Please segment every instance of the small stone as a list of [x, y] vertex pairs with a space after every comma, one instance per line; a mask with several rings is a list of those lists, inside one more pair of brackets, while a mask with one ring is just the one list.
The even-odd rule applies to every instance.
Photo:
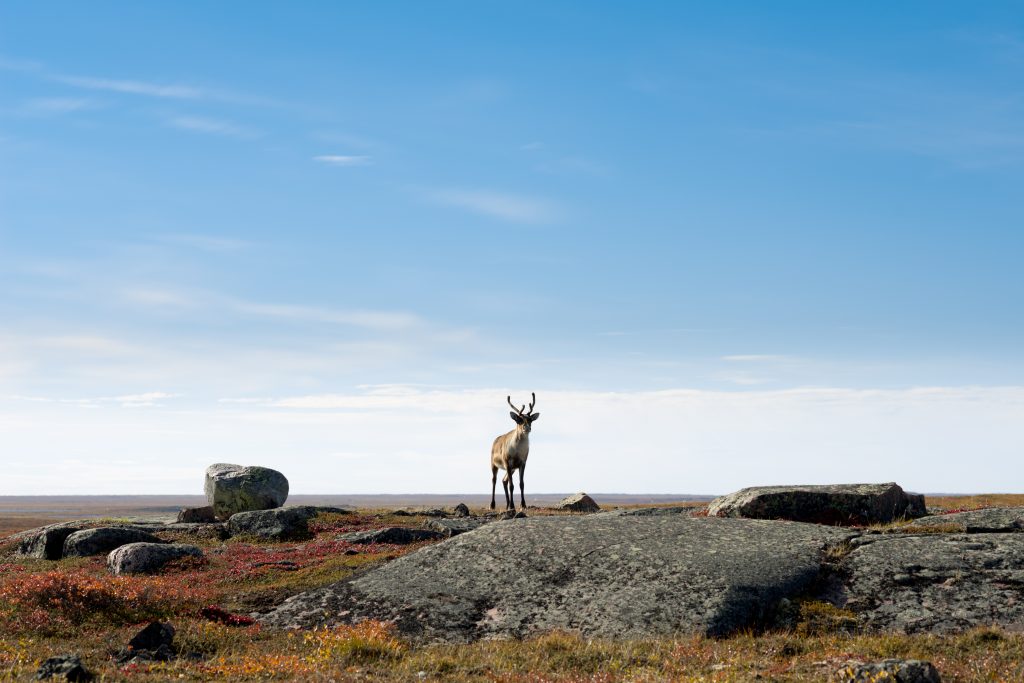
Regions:
[[141, 630], [129, 641], [128, 646], [136, 650], [157, 650], [161, 645], [172, 646], [175, 633], [174, 627], [170, 624], [157, 621], [153, 621]]
[[838, 672], [840, 680], [846, 683], [864, 683], [885, 680], [891, 680], [895, 683], [941, 683], [940, 675], [933, 665], [929, 661], [914, 660], [888, 659], [880, 662], [868, 663], [850, 663]]
[[514, 510], [504, 510], [494, 515], [494, 520], [497, 521], [526, 518], [527, 516], [525, 512]]
[[555, 505], [555, 509], [588, 513], [600, 511], [598, 504], [586, 493], [581, 492], [565, 498]]
[[455, 506], [453, 513], [453, 517], [466, 517], [470, 516], [470, 511], [467, 505], [460, 503]]
[[485, 524], [489, 520], [478, 518], [467, 518], [443, 519], [432, 519], [427, 523], [427, 527], [443, 534], [448, 537], [457, 535], [471, 531]]
[[95, 675], [83, 666], [79, 655], [64, 655], [49, 658], [42, 663], [35, 676], [36, 680], [44, 680], [54, 677], [61, 677], [68, 681], [85, 683], [94, 680]]

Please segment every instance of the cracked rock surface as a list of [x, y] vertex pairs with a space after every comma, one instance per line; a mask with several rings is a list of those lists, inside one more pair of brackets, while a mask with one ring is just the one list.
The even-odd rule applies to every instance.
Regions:
[[960, 632], [976, 626], [994, 624], [1018, 630], [1024, 626], [1024, 533], [987, 533], [983, 534], [930, 534], [918, 536], [876, 536], [857, 539], [856, 546], [840, 565], [844, 576], [839, 603], [857, 614], [863, 626], [873, 630], [897, 630], [910, 633], [926, 631], [940, 633]]
[[907, 528], [922, 527], [938, 527], [950, 525], [961, 527], [963, 531], [970, 533], [988, 533], [1024, 531], [1024, 508], [986, 508], [955, 513], [939, 515], [932, 515], [917, 519]]
[[641, 517], [612, 512], [579, 517], [544, 517], [499, 521], [402, 557], [362, 575], [290, 598], [260, 620], [270, 626], [301, 627], [352, 622], [367, 618], [393, 620], [405, 635], [430, 640], [465, 641], [494, 636], [520, 637], [553, 629], [574, 629], [588, 635], [624, 637], [685, 632], [724, 634], [761, 621], [781, 599], [807, 590], [818, 577], [825, 548], [851, 538], [847, 530], [800, 523], [741, 519], [695, 518], [679, 514]]

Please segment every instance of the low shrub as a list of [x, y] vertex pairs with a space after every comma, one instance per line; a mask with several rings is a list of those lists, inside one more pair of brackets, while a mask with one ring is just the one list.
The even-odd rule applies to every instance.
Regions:
[[58, 570], [10, 576], [0, 584], [0, 620], [8, 632], [26, 632], [36, 634], [60, 634], [86, 623], [113, 625], [133, 624], [152, 619], [164, 618], [187, 611], [194, 611], [207, 600], [204, 589], [196, 586], [183, 575], [128, 577], [95, 576], [82, 569]]

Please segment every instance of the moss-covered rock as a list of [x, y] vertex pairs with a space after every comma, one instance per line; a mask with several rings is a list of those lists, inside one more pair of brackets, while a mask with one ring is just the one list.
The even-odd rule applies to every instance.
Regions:
[[205, 478], [204, 489], [209, 505], [213, 507], [216, 518], [224, 521], [236, 513], [277, 508], [282, 506], [287, 499], [289, 487], [288, 481], [282, 473], [269, 468], [258, 466], [245, 466], [223, 463], [218, 463], [207, 468]]

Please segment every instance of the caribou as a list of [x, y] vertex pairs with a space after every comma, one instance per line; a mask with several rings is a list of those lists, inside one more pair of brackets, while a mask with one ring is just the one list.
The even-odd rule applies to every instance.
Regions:
[[496, 438], [493, 443], [491, 454], [492, 484], [492, 497], [489, 509], [495, 509], [495, 495], [498, 469], [502, 469], [506, 472], [502, 480], [506, 503], [506, 509], [515, 511], [513, 473], [518, 469], [520, 485], [521, 508], [526, 509], [524, 482], [523, 482], [524, 472], [529, 452], [529, 434], [531, 430], [531, 424], [539, 418], [539, 413], [533, 413], [535, 402], [535, 393], [531, 393], [531, 400], [528, 410], [525, 405], [518, 408], [512, 403], [510, 395], [506, 399], [513, 411], [510, 415], [517, 425], [513, 430]]

